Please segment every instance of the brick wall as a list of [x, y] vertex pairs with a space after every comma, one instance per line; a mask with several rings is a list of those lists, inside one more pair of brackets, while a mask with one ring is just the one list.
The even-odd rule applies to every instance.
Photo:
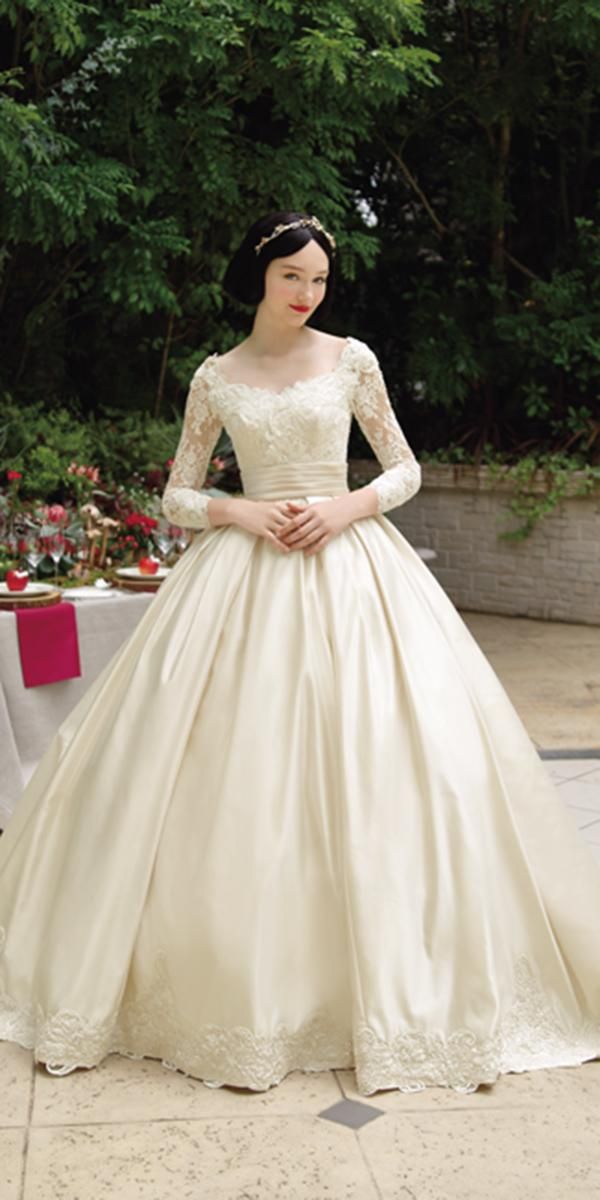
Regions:
[[[541, 618], [600, 625], [600, 489], [585, 497], [567, 496], [553, 512], [540, 519], [527, 539], [517, 542], [497, 538], [498, 531], [514, 528], [518, 520], [505, 508], [515, 485], [505, 479], [491, 485], [486, 468], [424, 464], [422, 488], [408, 503], [386, 514], [413, 546], [431, 547], [438, 556], [427, 564], [457, 607], [467, 610]], [[351, 487], [366, 482], [381, 470], [375, 462], [364, 460], [352, 464], [350, 472]], [[546, 487], [541, 475], [532, 489], [541, 494]]]

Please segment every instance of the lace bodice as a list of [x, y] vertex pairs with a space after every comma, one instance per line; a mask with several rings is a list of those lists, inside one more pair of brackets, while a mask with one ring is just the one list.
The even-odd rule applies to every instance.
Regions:
[[298, 381], [279, 392], [225, 380], [220, 371], [218, 353], [209, 355], [194, 374], [186, 402], [182, 432], [162, 501], [163, 512], [171, 522], [186, 528], [202, 529], [211, 526], [206, 510], [210, 496], [202, 491], [210, 458], [224, 426], [231, 438], [242, 477], [251, 468], [288, 463], [345, 463], [352, 416], [356, 418], [383, 471], [370, 482], [378, 494], [378, 512], [383, 513], [406, 502], [420, 489], [421, 470], [394, 413], [377, 357], [366, 343], [348, 336], [337, 367], [322, 375]]

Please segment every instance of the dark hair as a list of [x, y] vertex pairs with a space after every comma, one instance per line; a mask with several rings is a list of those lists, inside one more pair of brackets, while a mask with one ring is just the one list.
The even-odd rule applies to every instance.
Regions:
[[316, 241], [327, 255], [329, 262], [329, 273], [324, 298], [316, 311], [320, 315], [325, 315], [329, 312], [334, 285], [334, 251], [327, 237], [319, 230], [310, 226], [304, 226], [289, 230], [273, 238], [257, 254], [253, 248], [262, 238], [268, 236], [278, 224], [286, 224], [310, 215], [306, 213], [291, 211], [276, 211], [260, 218], [250, 227], [227, 267], [223, 280], [223, 288], [234, 299], [244, 304], [257, 306], [264, 296], [264, 277], [267, 266], [274, 259], [295, 253], [312, 240]]

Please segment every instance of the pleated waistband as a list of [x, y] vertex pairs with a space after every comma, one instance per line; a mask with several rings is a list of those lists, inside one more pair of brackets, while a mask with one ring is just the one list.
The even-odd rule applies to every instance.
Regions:
[[302, 463], [285, 463], [247, 468], [241, 471], [244, 496], [253, 499], [265, 499], [292, 498], [310, 495], [333, 495], [348, 491], [347, 472], [347, 463], [304, 462]]

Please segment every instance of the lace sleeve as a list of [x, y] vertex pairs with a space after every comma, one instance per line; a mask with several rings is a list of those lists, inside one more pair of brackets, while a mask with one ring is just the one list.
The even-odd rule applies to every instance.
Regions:
[[199, 529], [211, 527], [206, 510], [210, 496], [199, 491], [205, 480], [211, 455], [222, 429], [222, 421], [213, 412], [209, 404], [208, 383], [203, 363], [193, 377], [186, 401], [182, 432], [166, 487], [162, 497], [162, 511], [169, 521], [184, 528]]
[[360, 352], [356, 368], [356, 382], [353, 390], [352, 411], [384, 471], [370, 482], [378, 494], [378, 512], [382, 513], [402, 505], [416, 494], [421, 485], [421, 468], [404, 435], [391, 405], [383, 375], [376, 354], [364, 343], [360, 343]]

